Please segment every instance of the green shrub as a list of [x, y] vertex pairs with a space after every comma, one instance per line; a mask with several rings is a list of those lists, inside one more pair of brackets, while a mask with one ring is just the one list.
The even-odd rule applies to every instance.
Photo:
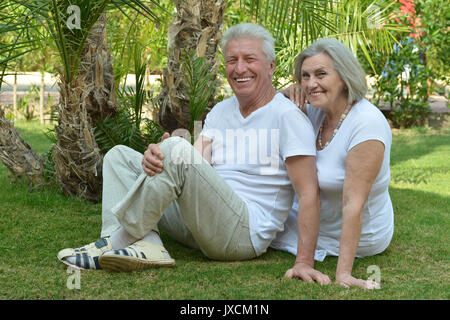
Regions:
[[430, 109], [428, 105], [429, 93], [429, 80], [432, 74], [430, 70], [424, 65], [423, 54], [419, 48], [415, 45], [413, 39], [400, 39], [400, 44], [396, 46], [392, 55], [390, 55], [383, 72], [376, 77], [374, 98], [376, 105], [380, 106], [387, 103], [390, 108], [390, 119], [394, 127], [410, 127], [414, 125], [422, 125]]
[[95, 138], [98, 145], [103, 154], [116, 145], [125, 145], [139, 152], [144, 153], [150, 143], [155, 143], [159, 142], [164, 132], [162, 128], [155, 122], [149, 119], [143, 118], [143, 106], [150, 102], [146, 95], [145, 82], [145, 75], [146, 65], [141, 57], [142, 51], [140, 45], [136, 42], [133, 49], [135, 74], [136, 80], [136, 90], [125, 87], [118, 91], [118, 103], [119, 109], [115, 116], [106, 118], [98, 122], [95, 129]]

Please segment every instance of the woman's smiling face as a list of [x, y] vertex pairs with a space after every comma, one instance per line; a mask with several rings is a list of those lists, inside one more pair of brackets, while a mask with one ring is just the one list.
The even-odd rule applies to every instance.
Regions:
[[347, 101], [346, 87], [339, 74], [335, 69], [331, 57], [325, 53], [321, 53], [307, 58], [303, 61], [301, 69], [301, 86], [306, 94], [306, 98], [311, 105], [323, 109], [330, 109], [335, 103], [342, 103], [343, 100]]

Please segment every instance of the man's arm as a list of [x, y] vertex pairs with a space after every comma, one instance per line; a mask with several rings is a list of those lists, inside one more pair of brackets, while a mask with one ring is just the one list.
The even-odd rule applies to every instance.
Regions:
[[297, 255], [294, 267], [290, 269], [286, 272], [285, 276], [290, 278], [295, 277], [309, 282], [314, 280], [322, 284], [329, 284], [330, 280], [328, 276], [314, 269], [314, 255], [319, 231], [320, 215], [320, 203], [318, 183], [315, 161], [315, 156], [294, 156], [286, 159], [286, 165], [289, 177], [292, 183], [297, 196], [299, 205], [298, 220], [298, 244]]
[[[166, 132], [163, 136], [161, 140], [158, 144], [150, 144], [144, 154], [142, 162], [143, 169], [149, 176], [153, 176], [158, 173], [162, 172], [163, 168], [163, 164], [164, 154], [160, 151], [159, 145], [167, 138], [171, 136]], [[199, 136], [197, 140], [195, 141], [194, 146], [202, 155], [209, 163], [211, 163], [212, 155], [212, 139], [207, 138], [203, 136]]]

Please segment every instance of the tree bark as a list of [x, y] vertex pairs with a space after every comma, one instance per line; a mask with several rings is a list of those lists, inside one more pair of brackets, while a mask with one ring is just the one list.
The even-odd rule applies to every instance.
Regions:
[[116, 96], [114, 76], [111, 53], [107, 44], [107, 18], [105, 12], [99, 18], [92, 28], [90, 34], [87, 39], [83, 51], [79, 71], [79, 75], [83, 77], [88, 93], [86, 103], [86, 107], [90, 120], [91, 125], [95, 126], [97, 122], [115, 114], [117, 110], [116, 103]]
[[13, 115], [14, 121], [17, 121], [18, 115], [18, 103], [17, 86], [18, 88], [17, 79], [17, 69], [14, 74], [13, 93]]
[[40, 123], [43, 124], [44, 124], [44, 110], [45, 102], [44, 104], [45, 94], [45, 71], [43, 70], [41, 70], [41, 79], [40, 88], [39, 107]]
[[86, 42], [78, 75], [68, 84], [64, 78], [60, 78], [60, 101], [58, 113], [58, 124], [55, 128], [57, 140], [53, 153], [56, 176], [65, 194], [78, 196], [96, 202], [100, 201], [102, 190], [102, 162], [103, 156], [94, 138], [94, 127], [98, 121], [116, 113], [114, 80], [111, 56], [106, 43], [106, 17], [104, 13], [93, 27]]
[[[162, 91], [155, 101], [159, 107], [159, 121], [162, 127], [167, 131], [171, 132], [176, 129], [181, 128], [189, 129], [190, 116], [188, 96], [186, 95], [184, 74], [182, 66], [184, 53], [190, 53], [195, 52], [197, 57], [201, 56], [205, 56], [213, 75], [212, 81], [216, 78], [219, 65], [218, 56], [218, 50], [222, 34], [221, 31], [225, 10], [228, 2], [224, 0], [211, 1], [213, 0], [179, 0], [174, 2], [176, 3], [176, 14], [168, 30], [168, 66], [163, 72]], [[207, 105], [206, 112], [216, 103], [214, 94]]]
[[14, 177], [26, 179], [31, 187], [36, 187], [44, 183], [43, 172], [43, 162], [35, 152], [31, 148], [20, 136], [13, 124], [4, 117], [4, 112], [0, 109], [0, 158], [5, 166], [6, 166]]
[[55, 128], [57, 142], [54, 147], [53, 155], [56, 177], [62, 189], [64, 194], [79, 196], [86, 199], [94, 201], [99, 201], [101, 196], [101, 187], [102, 179], [101, 174], [102, 160], [102, 156], [94, 138], [93, 128], [91, 125], [91, 120], [87, 112], [87, 108], [88, 92], [85, 91], [86, 85], [82, 76], [76, 76], [70, 83], [60, 82], [60, 101], [58, 109], [58, 124]]

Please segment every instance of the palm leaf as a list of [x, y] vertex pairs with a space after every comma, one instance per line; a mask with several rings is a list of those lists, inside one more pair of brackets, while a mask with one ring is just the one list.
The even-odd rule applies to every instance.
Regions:
[[95, 132], [95, 139], [103, 154], [105, 153], [113, 147], [117, 145], [125, 145], [143, 154], [147, 147], [151, 143], [155, 143], [159, 142], [164, 131], [160, 126], [151, 120], [147, 119], [143, 119], [145, 125], [141, 128], [136, 126], [133, 115], [127, 109], [122, 109], [113, 117], [108, 117], [98, 123]]
[[[252, 17], [255, 22], [263, 25], [271, 31], [275, 39], [280, 39], [288, 36], [293, 32], [302, 31], [297, 37], [304, 40], [321, 33], [322, 28], [327, 28], [333, 30], [334, 26], [332, 22], [322, 17], [326, 14], [332, 13], [332, 1], [318, 0], [306, 0], [302, 1], [296, 0], [249, 0], [244, 4], [244, 8]], [[297, 26], [301, 26], [300, 30]]]
[[134, 42], [133, 53], [133, 59], [135, 71], [136, 83], [136, 90], [124, 86], [118, 93], [118, 97], [120, 101], [120, 110], [115, 116], [106, 118], [98, 123], [95, 129], [95, 139], [102, 152], [105, 153], [116, 145], [125, 145], [139, 152], [143, 153], [149, 144], [159, 142], [163, 132], [159, 125], [148, 119], [142, 120], [143, 106], [146, 101], [145, 78], [146, 64], [143, 62], [142, 55], [143, 50], [138, 42]]
[[214, 79], [210, 71], [210, 66], [208, 65], [204, 56], [199, 57], [195, 57], [195, 53], [190, 53], [184, 52], [184, 62], [183, 66], [185, 71], [184, 76], [186, 83], [186, 92], [189, 98], [190, 120], [189, 130], [193, 139], [193, 135], [194, 123], [201, 118], [206, 109], [208, 102], [214, 94], [217, 80]]
[[0, 37], [5, 43], [0, 43], [0, 89], [3, 82], [3, 78], [6, 74], [7, 69], [9, 64], [24, 55], [35, 49], [39, 39], [31, 38], [28, 32], [30, 23], [27, 18], [21, 15], [21, 7], [16, 3], [8, 1], [0, 2]]
[[379, 50], [383, 52], [390, 52], [395, 39], [393, 35], [394, 31], [407, 31], [399, 28], [397, 24], [391, 22], [392, 18], [393, 6], [396, 1], [392, 0], [379, 1], [373, 0], [342, 0], [338, 1], [318, 0], [248, 0], [241, 6], [251, 15], [252, 20], [263, 25], [273, 34], [276, 41], [278, 64], [282, 66], [281, 71], [277, 68], [275, 77], [286, 78], [290, 76], [287, 60], [280, 60], [280, 49], [282, 57], [288, 58], [290, 54], [297, 55], [310, 44], [319, 38], [326, 37], [336, 38], [349, 46], [355, 54], [359, 49], [373, 68], [373, 63], [369, 51], [374, 50]]
[[[150, 1], [151, 7], [140, 0], [98, 0], [94, 1], [88, 0], [33, 0], [29, 1], [19, 0], [10, 0], [11, 4], [19, 5], [26, 10], [25, 15], [30, 21], [34, 21], [39, 23], [53, 39], [62, 63], [64, 70], [63, 74], [65, 81], [70, 82], [77, 73], [79, 67], [81, 54], [85, 43], [91, 29], [102, 13], [107, 10], [119, 8], [123, 6], [129, 7], [153, 21], [158, 21], [158, 16], [152, 8], [163, 10], [155, 0]], [[70, 28], [67, 23], [69, 17], [68, 8], [73, 5], [78, 7], [80, 11], [79, 19], [80, 21], [80, 28]]]

